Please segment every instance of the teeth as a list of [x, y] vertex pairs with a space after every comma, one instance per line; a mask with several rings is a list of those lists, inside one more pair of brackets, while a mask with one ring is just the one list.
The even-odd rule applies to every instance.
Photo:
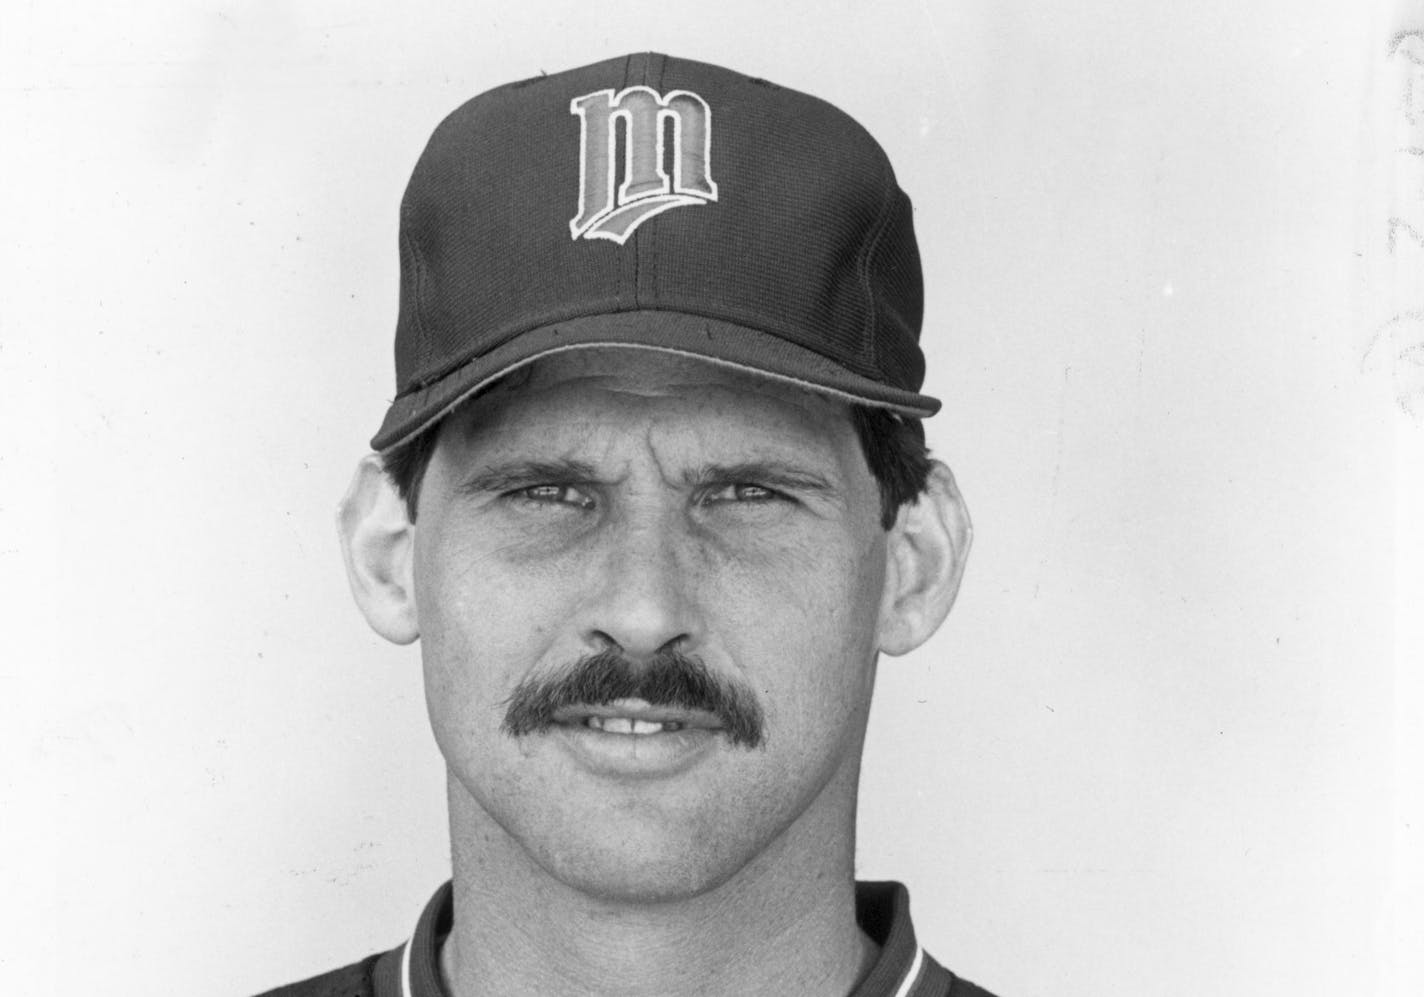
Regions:
[[683, 729], [683, 723], [675, 721], [654, 722], [633, 718], [588, 716], [585, 721], [586, 726], [609, 733], [635, 735], [649, 735], [669, 731], [677, 731]]

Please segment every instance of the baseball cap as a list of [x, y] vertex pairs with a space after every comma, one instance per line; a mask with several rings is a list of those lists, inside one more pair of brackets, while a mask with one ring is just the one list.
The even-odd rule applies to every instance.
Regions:
[[920, 393], [925, 364], [919, 345], [924, 290], [909, 198], [899, 189], [886, 154], [863, 127], [823, 100], [713, 65], [643, 52], [506, 85], [466, 101], [436, 128], [414, 170], [399, 210], [400, 298], [395, 344], [397, 393], [371, 446], [387, 451], [434, 425], [458, 404], [520, 366], [559, 351], [602, 346], [654, 349], [695, 356], [854, 402], [920, 418], [935, 414], [940, 401]]

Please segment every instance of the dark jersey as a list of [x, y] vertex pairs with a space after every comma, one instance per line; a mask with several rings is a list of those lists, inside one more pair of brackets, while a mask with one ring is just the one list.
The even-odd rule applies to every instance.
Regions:
[[[856, 887], [857, 917], [862, 930], [882, 948], [876, 963], [850, 997], [994, 997], [986, 991], [953, 975], [922, 950], [916, 939], [909, 912], [909, 896], [905, 886], [895, 882], [861, 882]], [[409, 941], [392, 950], [308, 980], [269, 991], [259, 997], [449, 997], [441, 983], [438, 960], [439, 946], [452, 924], [452, 886], [446, 882], [427, 904]]]

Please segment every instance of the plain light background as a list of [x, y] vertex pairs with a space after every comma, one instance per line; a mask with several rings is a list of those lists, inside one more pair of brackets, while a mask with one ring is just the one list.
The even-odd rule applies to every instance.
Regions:
[[0, 660], [0, 979], [8, 993], [241, 996], [398, 944], [448, 867], [440, 761], [426, 728], [416, 649], [384, 646], [349, 604], [331, 513], [392, 392], [397, 200], [436, 121], [464, 99], [497, 84], [646, 47], [716, 62], [833, 100], [877, 134], [914, 201], [927, 281], [928, 390], [946, 401], [929, 434], [967, 493], [978, 536], [958, 606], [940, 635], [913, 656], [883, 662], [864, 775], [859, 873], [908, 881], [921, 938], [942, 962], [1005, 996], [1424, 993], [1419, 899], [1424, 461], [1424, 248], [1424, 53], [1424, 12], [1411, 5], [1210, 0], [1189, 4], [967, 0], [944, 3], [149, 3], [6, 6], [1, 29], [0, 574], [5, 630]]

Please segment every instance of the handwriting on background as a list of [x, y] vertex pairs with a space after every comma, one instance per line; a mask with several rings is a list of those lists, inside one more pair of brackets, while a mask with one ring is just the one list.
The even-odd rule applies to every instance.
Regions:
[[1424, 422], [1424, 29], [1400, 31], [1389, 41], [1386, 96], [1395, 102], [1384, 125], [1390, 137], [1389, 162], [1384, 173], [1391, 184], [1384, 235], [1388, 264], [1387, 287], [1382, 289], [1389, 315], [1378, 324], [1363, 359], [1366, 364], [1382, 363], [1388, 367], [1399, 407], [1417, 421]]

